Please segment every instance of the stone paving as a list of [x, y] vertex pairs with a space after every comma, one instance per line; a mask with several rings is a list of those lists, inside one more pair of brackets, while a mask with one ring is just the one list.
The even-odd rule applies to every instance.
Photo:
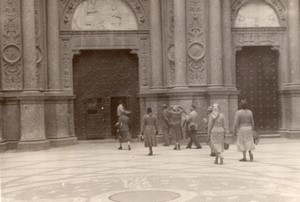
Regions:
[[283, 202], [300, 202], [300, 157], [299, 152], [300, 140], [279, 139], [262, 139], [254, 152], [255, 162], [238, 162], [242, 155], [236, 151], [236, 145], [231, 145], [229, 150], [224, 153], [224, 165], [214, 165], [214, 157], [209, 157], [209, 148], [205, 144], [201, 150], [184, 148], [179, 151], [174, 151], [172, 147], [164, 147], [160, 145], [154, 149], [154, 156], [147, 156], [148, 150], [144, 148], [142, 143], [133, 143], [131, 151], [125, 150], [117, 151], [118, 143], [83, 142], [78, 145], [35, 152], [18, 152], [10, 151], [0, 154], [1, 170], [1, 196], [3, 202], [11, 202], [15, 201], [22, 202], [28, 201], [39, 202], [86, 202], [162, 202], [166, 201], [175, 202], [198, 202], [202, 201], [217, 202], [258, 202], [262, 201]]

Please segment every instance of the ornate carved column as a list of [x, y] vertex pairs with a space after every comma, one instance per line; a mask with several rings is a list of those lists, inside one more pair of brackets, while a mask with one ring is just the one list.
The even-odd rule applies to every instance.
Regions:
[[222, 60], [222, 18], [221, 1], [219, 0], [209, 0], [209, 34], [210, 32], [209, 44], [210, 52], [209, 50], [210, 56], [210, 86], [213, 87], [218, 87], [222, 86], [223, 81]]
[[289, 17], [289, 21], [288, 19], [289, 25], [289, 52], [290, 72], [290, 83], [293, 84], [300, 84], [300, 70], [299, 64], [300, 66], [299, 54], [300, 50], [299, 45], [299, 26], [300, 20], [299, 16], [300, 12], [299, 5], [299, 1], [297, 0], [289, 0], [289, 13], [288, 11]]
[[187, 84], [187, 79], [186, 60], [186, 23], [185, 16], [186, 18], [185, 0], [174, 0], [174, 28], [175, 54], [175, 87], [185, 87]]
[[36, 40], [35, 17], [35, 9], [34, 0], [22, 0], [22, 13], [23, 43], [23, 47], [24, 85], [24, 93], [19, 97], [20, 101], [20, 111], [21, 133], [21, 138], [17, 146], [17, 150], [35, 150], [49, 148], [50, 145], [48, 141], [45, 136], [45, 121], [44, 100], [44, 96], [39, 92], [38, 87], [37, 65], [36, 52]]
[[156, 89], [162, 88], [163, 75], [162, 58], [162, 42], [161, 21], [161, 13], [160, 0], [151, 0], [150, 5], [150, 25], [151, 33], [150, 31], [151, 43], [151, 88]]
[[47, 23], [48, 39], [47, 37], [48, 45], [48, 63], [49, 85], [49, 90], [52, 91], [57, 91], [61, 90], [62, 86], [61, 85], [60, 64], [60, 60], [59, 31], [59, 14], [58, 1], [56, 0], [47, 0]]
[[38, 80], [37, 76], [36, 57], [36, 45], [35, 20], [35, 13], [34, 0], [22, 0], [22, 24], [23, 32], [22, 30], [23, 36], [23, 57], [24, 79], [24, 90], [29, 91], [38, 91]]
[[222, 20], [223, 28], [223, 59], [224, 79], [224, 85], [229, 87], [233, 87], [234, 81], [234, 77], [232, 65], [232, 42], [231, 23], [231, 6], [230, 1], [222, 1], [222, 14], [223, 22]]

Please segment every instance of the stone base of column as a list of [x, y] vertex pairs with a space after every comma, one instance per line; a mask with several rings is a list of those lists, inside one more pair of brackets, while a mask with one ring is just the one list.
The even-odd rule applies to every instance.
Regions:
[[47, 140], [35, 140], [37, 141], [31, 140], [33, 141], [20, 141], [17, 146], [17, 151], [36, 151], [41, 150], [50, 149], [50, 142]]
[[49, 139], [51, 147], [60, 147], [73, 145], [78, 144], [78, 140], [77, 137], [68, 137], [66, 138], [55, 138]]
[[8, 148], [7, 147], [6, 142], [2, 141], [2, 143], [0, 140], [0, 153], [7, 151]]
[[285, 138], [292, 139], [300, 139], [300, 130], [298, 131], [280, 131], [280, 136]]

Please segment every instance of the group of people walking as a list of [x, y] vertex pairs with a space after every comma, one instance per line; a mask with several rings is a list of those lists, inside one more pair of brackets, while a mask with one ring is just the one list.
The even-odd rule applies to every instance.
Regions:
[[[164, 146], [169, 146], [171, 142], [175, 145], [174, 150], [180, 150], [180, 144], [184, 137], [183, 134], [183, 128], [186, 128], [186, 134], [190, 139], [186, 147], [187, 148], [192, 148], [193, 142], [198, 150], [202, 148], [196, 136], [200, 122], [198, 113], [194, 105], [190, 105], [190, 111], [188, 114], [180, 105], [173, 105], [169, 107], [164, 103], [162, 113], [162, 119], [161, 123], [163, 134]], [[225, 122], [225, 117], [220, 111], [220, 106], [216, 103], [207, 109], [208, 114], [204, 121], [206, 126], [208, 140], [207, 143], [211, 148], [211, 152], [210, 156], [215, 156], [214, 164], [224, 164], [224, 159], [223, 155], [224, 149], [224, 144], [226, 131]], [[247, 161], [246, 153], [249, 152], [250, 161], [253, 161], [254, 157], [252, 152], [255, 148], [253, 137], [254, 125], [253, 114], [247, 107], [247, 103], [245, 99], [240, 102], [240, 110], [237, 111], [235, 115], [233, 133], [237, 140], [237, 150], [243, 153], [243, 158], [239, 161]], [[143, 116], [142, 123], [142, 136], [145, 142], [145, 146], [149, 148], [149, 156], [153, 155], [153, 147], [157, 146], [156, 137], [158, 133], [157, 118], [152, 112], [152, 108], [148, 106], [147, 113]], [[122, 142], [128, 142], [128, 148], [130, 151], [130, 136], [128, 124], [129, 124], [129, 118], [130, 112], [124, 109], [123, 105], [119, 105], [117, 111], [119, 118], [118, 124], [121, 125], [120, 129], [120, 145], [119, 149], [122, 149]]]

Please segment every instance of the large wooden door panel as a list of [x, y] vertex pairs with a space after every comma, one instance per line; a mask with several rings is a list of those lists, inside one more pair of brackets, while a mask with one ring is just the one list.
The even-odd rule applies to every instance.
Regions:
[[[111, 99], [114, 97], [137, 97], [139, 92], [138, 71], [138, 59], [136, 55], [130, 54], [130, 50], [87, 50], [81, 52], [81, 54], [76, 56], [73, 61], [74, 71], [73, 69], [74, 83], [74, 93], [76, 97], [74, 106], [75, 110], [75, 132], [78, 137], [84, 139], [98, 138], [96, 139], [110, 138], [114, 128], [115, 114], [111, 114], [117, 109], [111, 109], [117, 107], [111, 105]], [[133, 112], [132, 116], [139, 117], [140, 115], [139, 105], [134, 105], [134, 109], [128, 108]], [[139, 126], [139, 120], [135, 120], [134, 124]], [[140, 129], [134, 126], [134, 132]]]
[[279, 120], [278, 103], [279, 105], [278, 94], [278, 56], [276, 51], [272, 51], [270, 47], [244, 47], [241, 51], [237, 52], [236, 59], [237, 83], [237, 87], [241, 92], [239, 96], [239, 101], [242, 99], [246, 99], [248, 103], [249, 107], [253, 112], [254, 116], [256, 130], [260, 131], [269, 132], [274, 132], [278, 130]]

